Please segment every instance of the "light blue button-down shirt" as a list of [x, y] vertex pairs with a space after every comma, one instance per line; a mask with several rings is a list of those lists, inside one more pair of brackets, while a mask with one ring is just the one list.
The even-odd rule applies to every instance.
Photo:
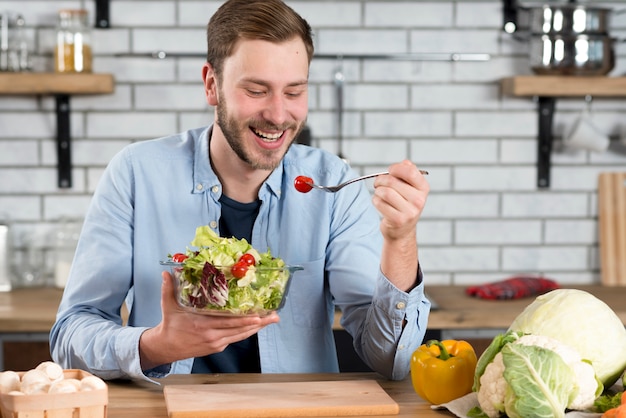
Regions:
[[[356, 174], [337, 156], [319, 149], [295, 144], [261, 187], [258, 196], [262, 203], [252, 233], [252, 245], [261, 252], [269, 250], [289, 264], [304, 266], [304, 270], [295, 273], [279, 323], [267, 326], [258, 333], [261, 368], [264, 373], [338, 372], [338, 364], [332, 330], [335, 306], [342, 310], [342, 325], [353, 337], [356, 351], [372, 369], [391, 379], [402, 379], [409, 373], [411, 354], [423, 340], [431, 303], [424, 297], [423, 282], [408, 293], [399, 290], [384, 277], [379, 266], [382, 241], [378, 214], [371, 203], [371, 195], [361, 182], [334, 194], [315, 191], [305, 194], [294, 190], [294, 179], [299, 175], [309, 176], [322, 184], [336, 184]], [[160, 322], [161, 261], [169, 254], [185, 250], [193, 238], [197, 226], [209, 225], [219, 233], [221, 183], [209, 164], [209, 128], [201, 128], [164, 138], [132, 144], [115, 156], [105, 171], [88, 210], [68, 281], [50, 337], [53, 358], [66, 368], [84, 369], [105, 379], [122, 378], [148, 379], [162, 377], [170, 373], [189, 373], [194, 359], [186, 359], [145, 372], [141, 370], [138, 346], [141, 333]], [[123, 326], [120, 310], [125, 301], [129, 309], [128, 326]]]

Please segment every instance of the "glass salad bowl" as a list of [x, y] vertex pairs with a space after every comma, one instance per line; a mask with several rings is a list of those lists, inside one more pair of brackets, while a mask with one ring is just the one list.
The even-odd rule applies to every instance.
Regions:
[[256, 266], [250, 267], [244, 272], [238, 272], [234, 266], [216, 266], [208, 262], [204, 263], [201, 269], [186, 265], [184, 263], [168, 260], [159, 262], [161, 265], [168, 266], [173, 277], [178, 304], [186, 311], [200, 314], [220, 316], [266, 316], [272, 312], [280, 310], [284, 305], [290, 285], [293, 273], [303, 269], [303, 267], [286, 265], [278, 267]]

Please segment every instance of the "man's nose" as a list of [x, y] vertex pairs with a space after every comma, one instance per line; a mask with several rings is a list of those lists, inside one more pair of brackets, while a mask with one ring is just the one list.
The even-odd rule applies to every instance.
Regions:
[[269, 121], [276, 125], [280, 125], [284, 123], [287, 119], [288, 110], [288, 106], [286, 102], [286, 98], [281, 95], [271, 95], [268, 99], [266, 103], [265, 109], [263, 111], [263, 115], [264, 119]]

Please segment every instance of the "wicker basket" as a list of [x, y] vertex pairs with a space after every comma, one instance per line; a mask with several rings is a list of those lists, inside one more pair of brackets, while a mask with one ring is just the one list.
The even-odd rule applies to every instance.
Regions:
[[[108, 389], [103, 389], [70, 393], [19, 395], [0, 394], [0, 408], [2, 418], [105, 418], [108, 401]], [[82, 379], [92, 374], [81, 370], [69, 369], [64, 371], [64, 378]]]

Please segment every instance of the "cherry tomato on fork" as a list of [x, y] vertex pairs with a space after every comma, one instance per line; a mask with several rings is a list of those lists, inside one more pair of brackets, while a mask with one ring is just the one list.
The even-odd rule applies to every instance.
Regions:
[[313, 184], [313, 180], [309, 177], [305, 176], [297, 176], [294, 181], [294, 185], [296, 189], [297, 190], [302, 193], [307, 193], [312, 190], [313, 187], [310, 185]]
[[182, 253], [175, 253], [171, 258], [173, 262], [181, 263], [188, 258], [188, 256]]

